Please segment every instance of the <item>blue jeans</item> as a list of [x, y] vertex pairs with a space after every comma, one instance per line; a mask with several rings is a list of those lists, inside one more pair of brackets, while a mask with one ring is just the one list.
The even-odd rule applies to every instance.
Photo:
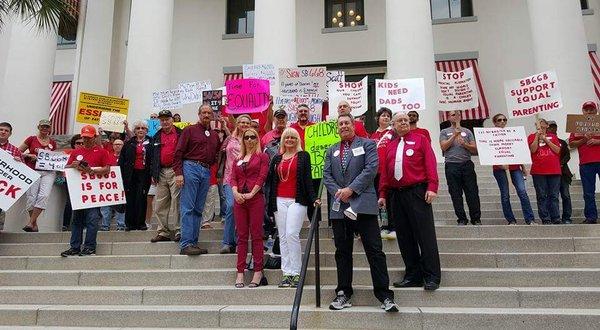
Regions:
[[[517, 192], [521, 205], [524, 217], [526, 223], [531, 223], [534, 219], [534, 215], [526, 189], [523, 173], [521, 170], [510, 171], [511, 180]], [[498, 184], [500, 191], [502, 208], [505, 219], [510, 223], [516, 222], [516, 221], [510, 202], [510, 196], [507, 176], [505, 170], [494, 170], [493, 174]]]
[[222, 215], [225, 221], [224, 228], [222, 244], [231, 246], [236, 247], [235, 225], [233, 211], [234, 198], [232, 189], [230, 185], [224, 183], [223, 188], [223, 192], [225, 203], [224, 211], [225, 211]]
[[183, 162], [183, 168], [184, 184], [181, 190], [180, 199], [180, 208], [181, 236], [180, 245], [181, 249], [198, 244], [201, 217], [210, 184], [210, 170], [195, 162], [187, 160]]
[[538, 214], [543, 223], [555, 222], [559, 222], [560, 217], [559, 208], [559, 198], [558, 198], [560, 187], [561, 175], [532, 175], [535, 189], [538, 206]]
[[[112, 218], [113, 211], [111, 207], [109, 206], [104, 206], [106, 207], [101, 207], [100, 210], [102, 217], [102, 222], [101, 229], [106, 231], [110, 230], [110, 225]], [[119, 213], [115, 211], [114, 210], [115, 218], [115, 219], [117, 223], [117, 228], [122, 229], [126, 228], [125, 223], [125, 213]]]
[[596, 176], [600, 176], [600, 161], [595, 163], [591, 163], [580, 165], [580, 173], [584, 197], [584, 214], [586, 220], [596, 222], [598, 218], [596, 203], [595, 198], [596, 180]]
[[101, 217], [100, 208], [91, 208], [74, 211], [71, 227], [71, 234], [70, 245], [72, 249], [81, 250], [84, 226], [86, 230], [86, 234], [84, 246], [83, 247], [96, 250], [96, 240], [98, 227]]

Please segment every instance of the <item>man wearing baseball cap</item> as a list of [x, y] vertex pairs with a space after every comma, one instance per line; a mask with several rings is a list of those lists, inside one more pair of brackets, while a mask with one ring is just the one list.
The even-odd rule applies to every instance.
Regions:
[[283, 131], [287, 126], [287, 112], [283, 108], [279, 108], [274, 112], [275, 122], [275, 128], [265, 134], [261, 139], [261, 145], [264, 147], [268, 145], [272, 141], [280, 138]]
[[[100, 207], [94, 207], [74, 211], [71, 236], [69, 249], [61, 253], [62, 257], [75, 256], [81, 256], [94, 255], [96, 252], [96, 240], [99, 222], [101, 218]], [[98, 175], [102, 175], [110, 172], [110, 160], [108, 152], [96, 143], [96, 137], [97, 133], [95, 127], [91, 125], [82, 126], [81, 133], [84, 144], [82, 148], [73, 150], [70, 156], [66, 167], [76, 169], [83, 173]], [[86, 232], [85, 241], [82, 248], [83, 231], [85, 226]], [[71, 190], [70, 195], [73, 196], [78, 193]]]
[[[584, 211], [585, 219], [584, 223], [591, 224], [596, 224], [598, 217], [596, 205], [595, 194], [596, 176], [600, 175], [600, 134], [587, 133], [583, 134], [577, 133], [571, 133], [569, 139], [569, 147], [578, 149], [580, 164], [580, 173], [584, 197]], [[587, 101], [582, 106], [582, 111], [584, 115], [598, 115], [598, 105], [592, 101]]]

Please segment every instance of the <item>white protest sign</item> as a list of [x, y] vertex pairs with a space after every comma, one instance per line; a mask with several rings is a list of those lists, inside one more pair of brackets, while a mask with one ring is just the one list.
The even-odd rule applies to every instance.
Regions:
[[0, 209], [6, 211], [28, 190], [30, 186], [40, 178], [40, 174], [31, 169], [23, 163], [15, 161], [12, 155], [5, 151], [0, 149]]
[[512, 118], [517, 118], [529, 116], [558, 109], [563, 107], [563, 103], [557, 76], [555, 71], [547, 71], [521, 79], [506, 81], [504, 83], [505, 93], [508, 112], [508, 116]]
[[36, 170], [57, 171], [63, 171], [69, 159], [69, 155], [62, 152], [43, 150], [40, 149], [38, 152], [36, 165], [35, 168]]
[[[368, 90], [367, 75], [360, 82], [341, 82], [331, 83], [329, 87], [329, 103], [332, 109], [337, 107], [341, 101], [347, 101], [352, 109], [351, 114], [356, 117], [365, 113], [368, 109], [367, 96]], [[337, 112], [335, 112], [334, 117], [337, 117]]]
[[107, 174], [101, 175], [88, 174], [72, 168], [65, 169], [65, 173], [68, 189], [73, 210], [85, 209], [106, 206], [124, 204], [126, 203], [125, 192], [122, 180], [121, 172], [119, 166], [112, 166]]
[[124, 131], [124, 126], [123, 122], [127, 119], [127, 115], [118, 113], [103, 111], [100, 117], [99, 126], [105, 131], [116, 132], [120, 133]]
[[329, 87], [330, 83], [335, 82], [345, 82], [345, 72], [340, 70], [335, 70], [337, 71], [327, 71], [327, 87]]
[[476, 81], [475, 80], [473, 68], [468, 68], [458, 72], [449, 72], [437, 71], [437, 78], [438, 90], [437, 88], [438, 108], [439, 111], [445, 111], [462, 110], [476, 108], [479, 106], [479, 100]]
[[205, 90], [212, 90], [212, 85], [210, 80], [206, 80], [204, 81], [200, 81], [181, 83], [179, 84], [180, 102], [181, 105], [196, 103], [202, 102], [202, 92]]
[[180, 89], [173, 89], [169, 90], [153, 92], [153, 108], [160, 110], [170, 110], [177, 109], [181, 108], [181, 94]]
[[475, 137], [481, 166], [482, 165], [500, 165], [523, 164], [532, 164], [530, 149], [527, 142], [527, 137], [523, 126], [517, 127], [495, 128], [474, 128]]
[[309, 121], [315, 123], [321, 121], [322, 115], [322, 108], [323, 100], [315, 98], [301, 97], [292, 98], [274, 97], [274, 111], [278, 109], [282, 108], [286, 111], [289, 125], [298, 121], [297, 114], [297, 109], [298, 105], [302, 104], [306, 104], [309, 108]]
[[279, 81], [280, 87], [279, 91], [281, 97], [312, 97], [322, 99], [327, 99], [327, 72], [326, 67], [305, 67], [303, 68], [283, 68], [279, 69]]
[[243, 79], [252, 79], [250, 78], [258, 79], [269, 80], [271, 86], [275, 86], [276, 81], [278, 73], [274, 65], [272, 64], [243, 64]]
[[386, 107], [392, 110], [392, 112], [403, 111], [418, 111], [426, 109], [424, 82], [424, 78], [416, 78], [412, 79], [389, 80], [381, 79], [376, 79], [376, 108]]

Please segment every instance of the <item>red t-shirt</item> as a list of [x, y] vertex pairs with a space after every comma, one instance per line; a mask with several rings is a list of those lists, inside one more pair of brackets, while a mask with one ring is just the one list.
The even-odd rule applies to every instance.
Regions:
[[[590, 146], [585, 143], [578, 147], [578, 151], [579, 155], [580, 165], [584, 165], [584, 164], [600, 162], [600, 146], [596, 145]], [[576, 141], [582, 139], [584, 136], [577, 136], [573, 133], [571, 133], [568, 142]], [[593, 139], [600, 139], [600, 136], [594, 134]]]
[[109, 155], [113, 153], [114, 151], [112, 143], [109, 141], [107, 141], [102, 143], [103, 144], [103, 148], [109, 153]]
[[[547, 144], [542, 142], [543, 143], [539, 143], [538, 148], [535, 153], [532, 153], [532, 164], [530, 173], [533, 175], [561, 175], [560, 155], [551, 150]], [[560, 143], [557, 136], [551, 133], [547, 133], [547, 138], [554, 144], [560, 147]], [[535, 134], [530, 134], [528, 137], [528, 143], [529, 145], [535, 140]]]
[[301, 142], [301, 146], [304, 151], [305, 149], [305, 131], [307, 127], [314, 124], [315, 123], [309, 122], [308, 122], [306, 126], [303, 129], [297, 122], [290, 125], [290, 127], [295, 129], [298, 133], [300, 137]]
[[383, 131], [376, 131], [371, 134], [370, 139], [374, 140], [377, 144], [377, 151], [379, 159], [378, 168], [378, 173], [381, 174], [384, 165], [382, 160], [383, 160], [385, 156], [386, 148], [392, 137], [391, 129], [389, 128]]
[[91, 148], [82, 148], [74, 149], [70, 154], [67, 164], [71, 164], [73, 161], [78, 160], [78, 161], [85, 160], [90, 167], [103, 167], [111, 164], [108, 152], [100, 146], [95, 145]]
[[427, 129], [419, 128], [418, 127], [411, 130], [412, 131], [416, 133], [420, 134], [426, 137], [429, 142], [431, 142], [431, 138], [428, 130]]
[[366, 130], [363, 122], [356, 120], [355, 123], [355, 134], [360, 137], [367, 138], [368, 138], [368, 134]]
[[106, 152], [108, 153], [109, 164], [112, 166], [118, 166], [119, 156], [118, 156], [111, 152], [111, 153]]
[[141, 142], [136, 143], [135, 157], [134, 165], [134, 169], [139, 170], [143, 170], [145, 167], [145, 152], [143, 144], [143, 142], [147, 142], [145, 141]]
[[[29, 136], [24, 142], [25, 145], [27, 145], [30, 154], [33, 154], [37, 156], [38, 150], [43, 150], [56, 151], [56, 144], [54, 140], [50, 139], [48, 145], [45, 146], [41, 144], [37, 136]], [[35, 169], [36, 161], [29, 158], [27, 158], [25, 162], [30, 168]]]
[[177, 133], [175, 129], [176, 128], [172, 128], [170, 133], [166, 133], [161, 129], [161, 133], [160, 139], [161, 137], [160, 156], [160, 162], [162, 167], [173, 167], [174, 157], [178, 141]]
[[295, 198], [296, 194], [297, 176], [297, 156], [295, 156], [290, 159], [283, 159], [277, 167], [277, 174], [279, 177], [279, 182], [277, 194], [278, 197], [289, 198]]

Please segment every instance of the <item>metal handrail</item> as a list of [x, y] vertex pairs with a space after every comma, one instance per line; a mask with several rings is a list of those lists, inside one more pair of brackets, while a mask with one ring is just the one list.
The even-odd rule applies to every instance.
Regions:
[[[292, 309], [290, 324], [290, 330], [296, 330], [299, 316], [299, 310], [301, 302], [311, 250], [313, 238], [315, 239], [315, 285], [316, 305], [317, 309], [321, 307], [320, 276], [319, 236], [319, 222], [317, 218], [318, 211], [319, 213], [322, 205], [317, 205], [315, 208], [311, 217], [311, 225], [309, 230], [307, 242], [305, 248], [299, 282], [295, 292], [294, 303]], [[321, 180], [318, 191], [318, 196], [322, 196], [323, 180]]]

